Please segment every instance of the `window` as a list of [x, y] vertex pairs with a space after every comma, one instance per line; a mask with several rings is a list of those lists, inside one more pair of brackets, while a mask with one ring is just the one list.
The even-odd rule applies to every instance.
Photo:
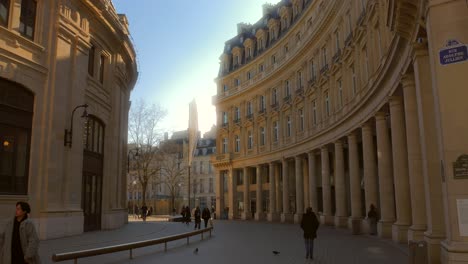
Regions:
[[291, 120], [290, 116], [288, 116], [286, 117], [287, 125], [286, 135], [287, 137], [291, 136]]
[[273, 65], [274, 64], [276, 63], [276, 55], [272, 55], [271, 60]]
[[289, 51], [289, 47], [287, 44], [283, 46], [285, 47], [283, 49], [285, 54], [286, 53]]
[[298, 43], [301, 39], [301, 34], [299, 31], [296, 35], [296, 40]]
[[251, 101], [248, 101], [247, 104], [247, 112], [246, 110], [247, 114], [247, 115], [251, 115], [252, 113], [252, 105]]
[[21, 3], [21, 10], [20, 19], [19, 32], [24, 36], [32, 40], [33, 40], [34, 36], [35, 27], [36, 13], [36, 6], [37, 4], [35, 0], [22, 0]]
[[228, 91], [228, 85], [226, 84], [223, 85], [223, 90], [224, 92]]
[[228, 140], [227, 138], [223, 138], [222, 144], [223, 146], [223, 152], [224, 154], [228, 152]]
[[251, 78], [251, 71], [248, 71], [247, 74], [247, 80], [250, 80]]
[[276, 142], [278, 141], [278, 123], [279, 122], [275, 121], [273, 123], [273, 141]]
[[260, 97], [260, 103], [259, 108], [260, 106], [260, 111], [264, 111], [265, 109], [265, 97], [266, 96], [262, 95]]
[[213, 183], [213, 178], [209, 178], [209, 192], [212, 193], [213, 193], [214, 187], [213, 189], [214, 185], [213, 187], [214, 184]]
[[364, 82], [367, 83], [369, 76], [369, 64], [367, 48], [365, 46], [364, 48], [364, 68], [365, 66], [364, 73], [365, 75], [363, 79]]
[[92, 46], [89, 51], [88, 62], [88, 73], [90, 76], [94, 76], [94, 68], [95, 52], [95, 48], [96, 47]]
[[84, 123], [84, 127], [83, 146], [86, 151], [97, 153], [102, 155], [104, 150], [104, 126], [101, 121], [94, 117], [91, 116], [86, 119]]
[[299, 71], [297, 74], [297, 79], [298, 83], [297, 88], [299, 89], [303, 87], [303, 78], [302, 71]]
[[315, 79], [316, 78], [316, 74], [315, 63], [313, 59], [310, 62], [310, 74], [312, 79]]
[[304, 113], [302, 108], [298, 110], [299, 122], [299, 131], [303, 131], [304, 129]]
[[240, 119], [240, 108], [239, 107], [235, 107], [235, 119], [236, 121]]
[[247, 57], [251, 57], [252, 55], [252, 49], [253, 48], [249, 47], [247, 49]]
[[265, 129], [264, 127], [260, 127], [260, 144], [261, 146], [265, 145]]
[[204, 170], [203, 165], [203, 161], [200, 161], [200, 174], [203, 174], [203, 168]]
[[263, 72], [264, 70], [264, 66], [265, 65], [261, 64], [259, 66], [259, 72]]
[[322, 47], [322, 53], [323, 65], [324, 67], [327, 63], [327, 50], [325, 46], [323, 49]]
[[272, 104], [277, 104], [277, 90], [275, 87], [272, 91]]
[[366, 5], [365, 0], [361, 0], [361, 3], [362, 11], [365, 11], [365, 7]]
[[4, 26], [6, 27], [8, 23], [9, 15], [10, 4], [10, 0], [0, 0], [0, 25]]
[[200, 186], [199, 187], [200, 193], [204, 193], [205, 192], [204, 185], [204, 180], [202, 179], [201, 178], [199, 184]]
[[99, 72], [99, 80], [101, 84], [103, 84], [104, 78], [104, 72], [105, 68], [104, 70], [105, 62], [105, 55], [103, 54], [102, 53], [100, 57]]
[[291, 94], [290, 86], [290, 82], [291, 81], [287, 80], [285, 82], [285, 97], [289, 97]]
[[259, 40], [259, 46], [258, 47], [260, 51], [263, 47], [263, 40], [261, 37]]
[[235, 151], [237, 154], [240, 150], [240, 139], [238, 135], [236, 135], [235, 138]]
[[222, 116], [223, 118], [222, 123], [223, 125], [227, 125], [228, 121], [228, 117], [227, 112], [222, 112]]
[[[208, 164], [208, 174], [211, 174], [212, 170], [212, 165], [210, 164]], [[215, 152], [214, 150], [213, 153]]]
[[355, 68], [353, 64], [351, 67], [352, 86], [352, 91], [353, 97], [356, 93], [357, 88], [356, 85], [356, 81]]
[[342, 83], [341, 79], [337, 81], [338, 97], [338, 101], [340, 109], [343, 105], [343, 96]]
[[317, 111], [316, 100], [312, 101], [312, 119], [314, 127], [316, 124], [317, 126]]
[[382, 40], [380, 31], [378, 27], [378, 25], [376, 29], [377, 33], [377, 42], [378, 44], [379, 58], [383, 57], [382, 56]]
[[253, 139], [252, 132], [250, 131], [248, 131], [248, 149], [252, 149], [253, 145]]
[[347, 14], [348, 28], [348, 34], [351, 34], [352, 30], [351, 15], [350, 13]]
[[329, 91], [325, 92], [325, 105], [326, 115], [327, 117], [330, 116], [330, 103], [329, 92], [327, 92]]
[[235, 61], [235, 65], [241, 64], [240, 63], [239, 57], [237, 54], [235, 57], [234, 63]]
[[237, 86], [235, 87], [239, 86], [240, 82], [241, 81], [237, 78], [235, 78], [234, 81], [234, 86]]
[[339, 33], [337, 30], [335, 33], [335, 38], [336, 42], [335, 46], [336, 44], [336, 52], [338, 52], [340, 48], [340, 46], [339, 41], [340, 43]]

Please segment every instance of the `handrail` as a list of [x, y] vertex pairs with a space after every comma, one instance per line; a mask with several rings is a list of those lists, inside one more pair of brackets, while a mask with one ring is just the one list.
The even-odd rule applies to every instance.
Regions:
[[52, 261], [57, 262], [64, 261], [73, 259], [75, 264], [76, 264], [78, 259], [88, 257], [118, 252], [128, 250], [130, 251], [130, 259], [133, 259], [133, 254], [132, 250], [138, 248], [160, 244], [165, 243], [165, 251], [167, 251], [167, 242], [178, 240], [183, 238], [187, 238], [187, 244], [189, 244], [189, 237], [200, 234], [203, 241], [203, 233], [208, 231], [211, 238], [213, 227], [203, 229], [176, 235], [153, 239], [110, 246], [98, 248], [69, 252], [54, 254], [52, 256]]

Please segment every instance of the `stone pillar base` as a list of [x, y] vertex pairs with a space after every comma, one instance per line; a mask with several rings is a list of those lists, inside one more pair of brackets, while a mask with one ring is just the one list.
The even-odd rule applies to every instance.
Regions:
[[407, 243], [408, 241], [408, 233], [409, 225], [407, 225], [395, 223], [395, 224], [392, 225], [392, 239], [394, 242], [401, 243]]
[[247, 220], [251, 219], [251, 212], [242, 212], [241, 217], [242, 220]]
[[294, 223], [299, 224], [297, 223], [301, 223], [302, 219], [303, 213], [299, 213], [294, 214]]
[[409, 227], [408, 234], [408, 241], [420, 241], [424, 240], [424, 233], [426, 229], [426, 227], [424, 226], [418, 227], [420, 226], [416, 226], [412, 225], [414, 226]]
[[292, 223], [294, 219], [293, 214], [283, 213], [281, 215], [281, 222], [283, 222]]
[[353, 235], [357, 235], [361, 234], [362, 226], [362, 218], [357, 218], [349, 217], [348, 220], [348, 229], [350, 229]]
[[455, 242], [445, 240], [441, 242], [441, 257], [442, 263], [451, 264], [468, 263], [468, 242]]
[[334, 224], [336, 228], [346, 228], [347, 226], [348, 217], [346, 216], [335, 216], [334, 219]]
[[378, 236], [382, 238], [391, 238], [392, 236], [392, 227], [393, 221], [391, 222], [387, 222], [380, 220], [377, 225]]
[[267, 216], [267, 220], [271, 222], [276, 222], [280, 220], [280, 215], [277, 213], [268, 213]]
[[328, 215], [320, 215], [320, 223], [323, 225], [332, 225], [330, 226], [334, 225], [334, 216]]
[[265, 220], [265, 214], [263, 213], [255, 213], [255, 220], [258, 221]]
[[425, 232], [424, 235], [424, 239], [427, 243], [428, 251], [428, 256], [429, 262], [427, 263], [440, 263], [441, 259], [441, 247], [442, 249], [441, 242], [445, 239], [444, 237], [436, 236], [432, 234]]

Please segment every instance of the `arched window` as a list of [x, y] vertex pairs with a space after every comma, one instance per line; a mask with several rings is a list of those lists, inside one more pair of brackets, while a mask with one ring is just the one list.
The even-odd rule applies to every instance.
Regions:
[[83, 148], [86, 151], [92, 152], [103, 155], [104, 139], [104, 124], [100, 120], [95, 117], [90, 115], [86, 120], [84, 126]]
[[21, 85], [0, 78], [0, 174], [0, 194], [15, 195], [23, 195], [27, 194], [29, 167], [29, 163], [31, 136], [32, 121], [34, 101], [34, 95]]

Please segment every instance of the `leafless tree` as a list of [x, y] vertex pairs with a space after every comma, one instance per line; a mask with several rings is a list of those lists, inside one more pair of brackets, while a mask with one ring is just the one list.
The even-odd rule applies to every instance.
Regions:
[[143, 100], [139, 100], [130, 108], [129, 119], [129, 143], [137, 147], [137, 153], [136, 158], [133, 160], [134, 164], [133, 168], [136, 172], [138, 183], [140, 184], [142, 191], [142, 203], [146, 205], [146, 194], [148, 183], [155, 180], [161, 168], [159, 150], [158, 145], [161, 140], [162, 131], [159, 128], [160, 123], [167, 113], [166, 110], [157, 104], [148, 104]]
[[159, 182], [163, 184], [168, 188], [171, 198], [171, 210], [175, 205], [175, 199], [179, 192], [182, 184], [184, 184], [186, 171], [183, 160], [182, 155], [182, 150], [183, 146], [174, 143], [170, 141], [168, 141], [163, 144], [161, 144], [160, 149], [161, 170]]

